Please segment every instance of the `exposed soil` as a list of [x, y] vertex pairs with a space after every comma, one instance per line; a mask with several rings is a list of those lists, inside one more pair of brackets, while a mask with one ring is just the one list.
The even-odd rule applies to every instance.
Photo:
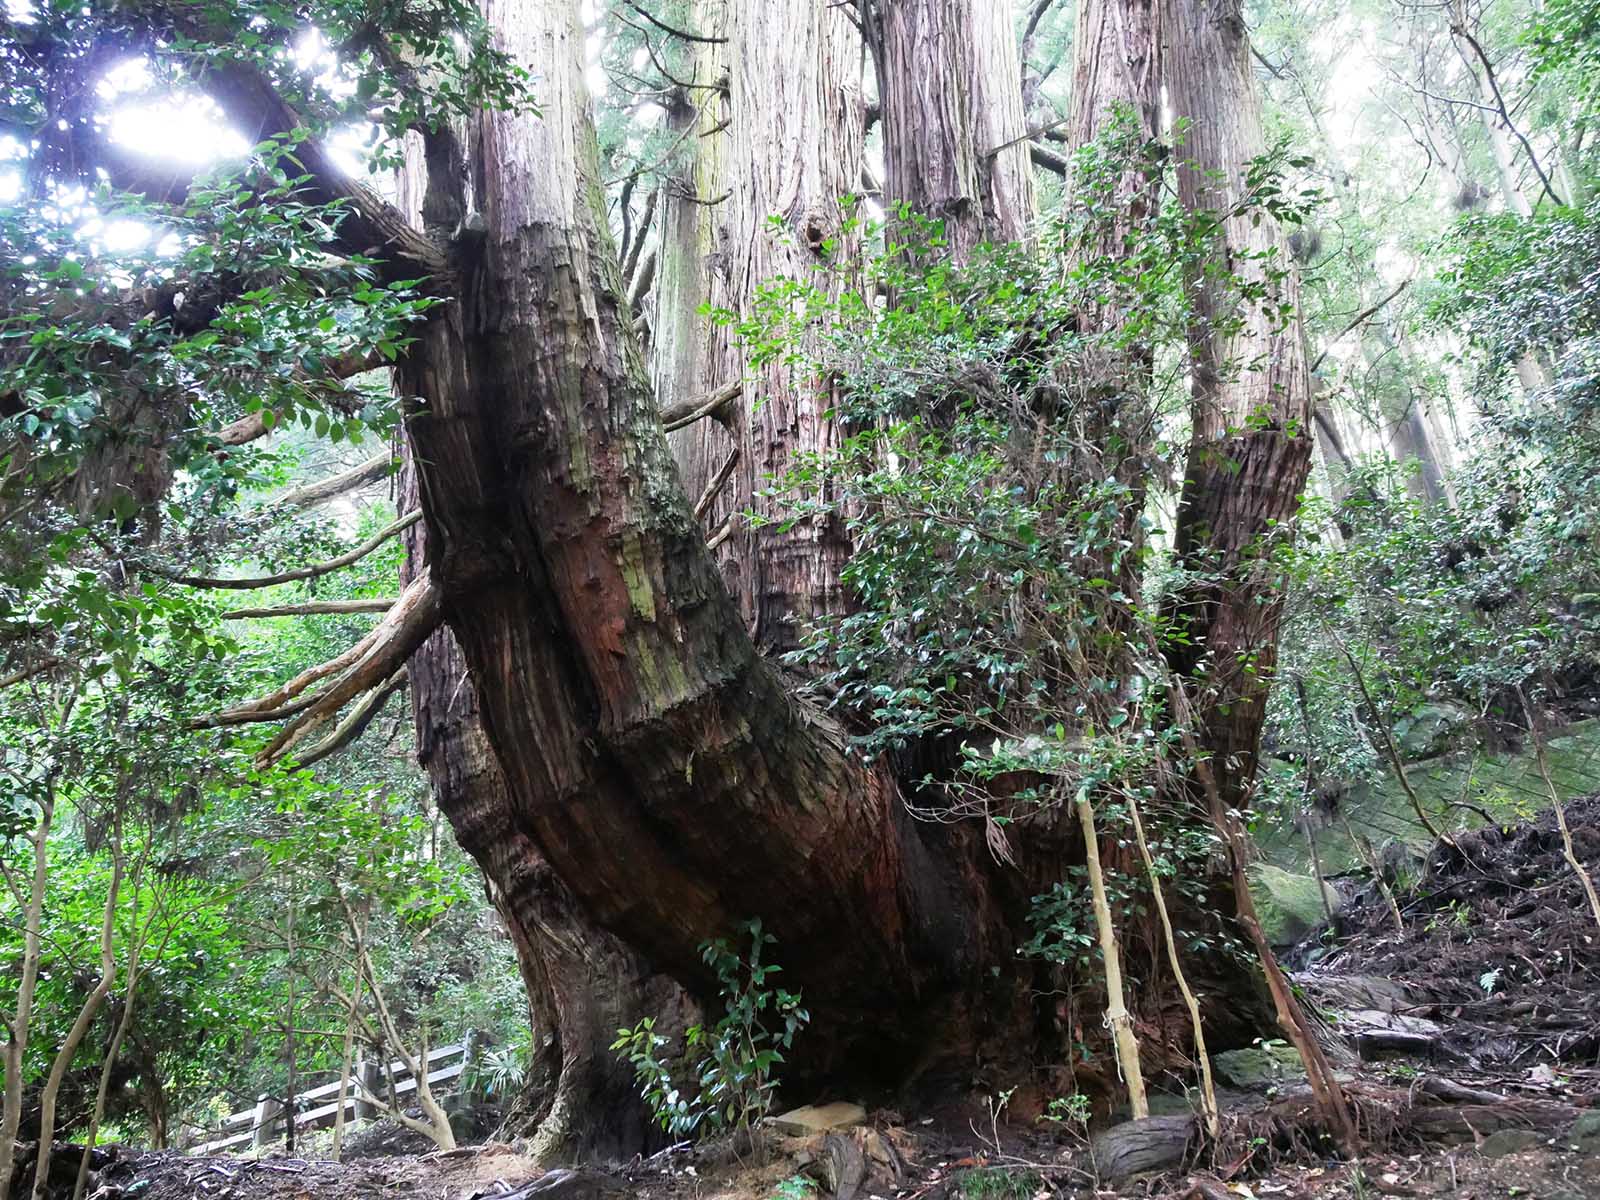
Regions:
[[[1463, 1200], [1600, 1200], [1600, 1079], [1600, 931], [1562, 848], [1552, 813], [1508, 831], [1490, 828], [1458, 835], [1417, 866], [1419, 882], [1399, 895], [1402, 929], [1374, 887], [1352, 897], [1338, 931], [1319, 940], [1315, 964], [1296, 979], [1322, 1014], [1370, 1144], [1359, 1165], [1339, 1161], [1318, 1136], [1307, 1097], [1289, 1081], [1235, 1101], [1220, 1142], [1199, 1153], [1192, 1118], [1179, 1114], [1121, 1128], [1169, 1150], [1167, 1169], [1107, 1184], [1083, 1138], [1054, 1127], [1007, 1122], [978, 1099], [924, 1113], [875, 1112], [865, 1127], [802, 1139], [770, 1135], [760, 1151], [723, 1146], [681, 1147], [606, 1171], [543, 1171], [513, 1148], [493, 1143], [446, 1154], [379, 1154], [343, 1164], [276, 1158], [254, 1160], [121, 1151], [96, 1174], [100, 1200], [308, 1200], [401, 1197], [521, 1200], [638, 1196], [661, 1200], [752, 1200], [807, 1195], [855, 1200], [1040, 1200], [1047, 1197], [1286, 1198], [1459, 1197]], [[1600, 872], [1600, 795], [1567, 806], [1580, 861]]]
[[[1312, 982], [1348, 976], [1378, 976], [1406, 986], [1419, 1001], [1398, 1011], [1438, 1021], [1445, 1027], [1433, 1050], [1439, 1060], [1485, 1068], [1595, 1063], [1600, 1056], [1600, 930], [1580, 882], [1566, 859], [1553, 810], [1508, 830], [1488, 827], [1460, 834], [1435, 848], [1411, 894], [1398, 896], [1405, 928], [1396, 930], [1392, 913], [1376, 888], [1366, 887], [1351, 900], [1333, 948], [1301, 978]], [[1592, 874], [1600, 874], [1600, 793], [1567, 804], [1567, 821], [1578, 858]]]

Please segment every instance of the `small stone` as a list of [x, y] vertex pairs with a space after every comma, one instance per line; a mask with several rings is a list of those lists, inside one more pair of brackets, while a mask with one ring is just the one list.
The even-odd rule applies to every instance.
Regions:
[[1483, 1157], [1495, 1158], [1530, 1149], [1542, 1144], [1545, 1139], [1537, 1131], [1521, 1129], [1503, 1129], [1489, 1135], [1477, 1149]]
[[771, 1118], [773, 1126], [781, 1132], [796, 1135], [824, 1132], [861, 1124], [865, 1119], [865, 1110], [861, 1105], [845, 1102], [835, 1102], [818, 1106], [805, 1106]]

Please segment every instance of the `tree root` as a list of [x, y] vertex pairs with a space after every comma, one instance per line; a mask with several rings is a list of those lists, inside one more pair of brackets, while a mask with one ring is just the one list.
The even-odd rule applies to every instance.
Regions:
[[[1207, 1165], [1227, 1176], [1242, 1172], [1256, 1157], [1310, 1151], [1323, 1156], [1334, 1143], [1333, 1131], [1325, 1129], [1309, 1088], [1301, 1088], [1256, 1110], [1225, 1113], [1221, 1138], [1208, 1140], [1193, 1116], [1161, 1116], [1126, 1122], [1098, 1133], [1091, 1142], [1091, 1154], [1100, 1179], [1116, 1187], [1136, 1176]], [[1347, 1087], [1364, 1148], [1479, 1142], [1485, 1135], [1503, 1129], [1528, 1129], [1555, 1135], [1568, 1128], [1582, 1110], [1559, 1102], [1512, 1097], [1467, 1087], [1444, 1078], [1429, 1078], [1406, 1090], [1358, 1082]]]

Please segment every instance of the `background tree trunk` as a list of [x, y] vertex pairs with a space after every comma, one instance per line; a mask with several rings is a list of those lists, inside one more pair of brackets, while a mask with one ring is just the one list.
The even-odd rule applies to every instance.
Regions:
[[[860, 240], [848, 228], [844, 198], [859, 190], [864, 136], [863, 65], [859, 39], [841, 7], [826, 0], [769, 0], [760, 4], [732, 4], [728, 16], [731, 126], [724, 150], [728, 198], [712, 266], [712, 302], [747, 319], [755, 314], [760, 288], [777, 279], [793, 279], [834, 296], [852, 280], [840, 267], [854, 261]], [[791, 502], [762, 495], [806, 456], [826, 452], [839, 443], [832, 382], [780, 360], [753, 369], [732, 328], [714, 329], [711, 374], [718, 380], [744, 378], [734, 435], [741, 456], [727, 495], [736, 526], [721, 559], [760, 650], [781, 652], [795, 647], [806, 622], [843, 611], [845, 601], [839, 576], [848, 552], [844, 529], [837, 519], [809, 518], [784, 528], [780, 522]], [[759, 519], [752, 524], [741, 516], [751, 510]], [[816, 485], [825, 492], [832, 485], [823, 477]]]
[[[666, 412], [742, 377], [742, 372], [718, 379], [712, 373], [721, 366], [714, 353], [721, 331], [699, 310], [708, 303], [726, 304], [726, 297], [714, 291], [732, 198], [727, 181], [727, 151], [730, 104], [724, 87], [730, 73], [726, 43], [698, 42], [682, 47], [673, 65], [694, 88], [676, 87], [667, 99], [667, 123], [673, 137], [684, 137], [676, 164], [662, 177], [658, 207], [658, 271], [651, 304], [651, 372], [659, 405]], [[688, 497], [699, 498], [737, 447], [723, 419], [702, 419], [667, 435]], [[689, 9], [688, 26], [705, 37], [726, 37], [727, 0], [697, 0]], [[724, 485], [701, 520], [708, 533], [716, 530], [735, 510], [730, 498], [739, 488]]]
[[[1309, 375], [1300, 323], [1298, 280], [1282, 227], [1258, 209], [1224, 219], [1214, 260], [1227, 265], [1248, 284], [1263, 284], [1268, 299], [1241, 303], [1231, 288], [1200, 277], [1190, 289], [1195, 318], [1191, 334], [1191, 441], [1174, 537], [1177, 556], [1198, 578], [1179, 599], [1177, 611], [1185, 637], [1169, 644], [1169, 658], [1181, 676], [1195, 680], [1196, 713], [1222, 797], [1229, 807], [1246, 807], [1255, 775], [1267, 690], [1275, 662], [1282, 598], [1271, 549], [1292, 527], [1309, 466], [1313, 435]], [[1166, 80], [1173, 118], [1190, 122], [1179, 150], [1179, 198], [1190, 209], [1226, 213], [1243, 199], [1249, 162], [1267, 150], [1247, 31], [1238, 0], [1164, 0], [1162, 20], [1168, 49]]]
[[886, 199], [943, 222], [950, 260], [962, 263], [978, 243], [1023, 241], [1035, 214], [1034, 186], [1021, 84], [1021, 69], [1009, 5], [982, 0], [882, 0], [878, 21], [876, 54], [886, 170]]

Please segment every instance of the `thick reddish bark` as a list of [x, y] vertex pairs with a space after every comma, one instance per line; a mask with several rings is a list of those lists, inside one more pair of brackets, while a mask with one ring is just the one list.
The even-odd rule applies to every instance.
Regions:
[[[664, 1032], [684, 1027], [691, 1005], [681, 987], [652, 971], [638, 954], [594, 924], [536, 846], [518, 826], [507, 782], [480, 722], [476, 691], [466, 684], [466, 666], [452, 631], [441, 627], [412, 657], [408, 665], [419, 763], [427, 770], [436, 802], [462, 846], [483, 868], [489, 895], [514, 944], [528, 999], [533, 1043], [524, 1083], [507, 1118], [506, 1131], [530, 1138], [530, 1153], [546, 1161], [624, 1156], [651, 1142], [655, 1135], [628, 1063], [606, 1050], [617, 1029], [636, 1023], [642, 1013], [655, 1015]], [[407, 582], [425, 559], [422, 530], [408, 530]], [[408, 465], [402, 484], [402, 508], [416, 505], [415, 478]]]
[[[462, 846], [482, 868], [488, 893], [514, 945], [528, 1000], [532, 1039], [524, 1082], [506, 1119], [505, 1132], [528, 1138], [531, 1153], [544, 1161], [621, 1157], [651, 1143], [657, 1135], [636, 1088], [631, 1065], [607, 1051], [618, 1029], [635, 1024], [642, 1014], [656, 1015], [664, 1033], [683, 1028], [693, 1003], [676, 983], [652, 971], [644, 959], [593, 921], [516, 820], [517, 805], [482, 723], [477, 696], [454, 633], [446, 626], [433, 633], [407, 662], [418, 760], [428, 773], [434, 799]], [[430, 183], [425, 159], [415, 137], [409, 141], [397, 199], [407, 217], [420, 226]], [[418, 523], [406, 530], [402, 584], [427, 570], [426, 528]], [[418, 473], [408, 451], [399, 477], [398, 506], [405, 513], [419, 507]]]

